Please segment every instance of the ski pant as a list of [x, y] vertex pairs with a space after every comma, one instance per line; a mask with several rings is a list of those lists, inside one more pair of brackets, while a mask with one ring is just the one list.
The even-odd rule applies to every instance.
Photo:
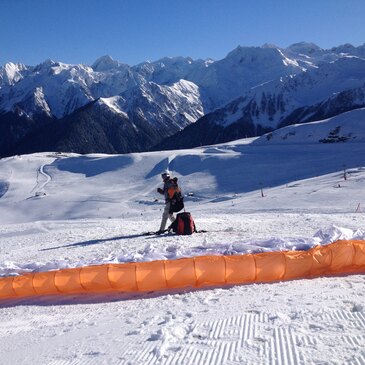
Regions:
[[165, 205], [164, 211], [163, 211], [161, 223], [160, 227], [160, 231], [166, 230], [165, 229], [165, 228], [168, 218], [172, 223], [175, 219], [175, 218], [172, 213], [169, 212], [171, 203], [169, 202], [168, 201]]

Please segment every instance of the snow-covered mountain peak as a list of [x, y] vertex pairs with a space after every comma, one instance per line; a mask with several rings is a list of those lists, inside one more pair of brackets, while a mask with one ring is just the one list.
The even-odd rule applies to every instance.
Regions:
[[225, 61], [233, 64], [240, 65], [240, 67], [258, 68], [265, 67], [276, 68], [282, 66], [290, 66], [295, 68], [299, 68], [298, 63], [293, 59], [291, 59], [287, 56], [277, 47], [245, 47], [239, 46], [229, 53], [226, 58]]
[[26, 69], [26, 67], [25, 65], [20, 63], [16, 63], [8, 62], [3, 67], [6, 71], [10, 73], [11, 72], [22, 71]]
[[58, 63], [57, 62], [52, 60], [53, 59], [48, 59], [34, 67], [34, 72], [43, 72], [44, 70], [48, 70], [53, 66], [58, 65]]
[[347, 55], [357, 56], [363, 58], [365, 58], [365, 44], [362, 45], [357, 47], [356, 47], [351, 44], [347, 43], [331, 49], [331, 52], [338, 54], [341, 56], [349, 56]]
[[256, 59], [258, 55], [262, 54], [266, 54], [268, 49], [270, 53], [271, 52], [269, 48], [240, 46], [240, 45], [235, 48], [235, 49], [231, 51], [227, 54], [226, 59], [233, 61], [238, 61], [241, 63], [244, 61], [249, 61], [253, 62], [255, 61], [254, 56]]
[[[153, 62], [145, 62], [133, 67], [133, 71], [139, 75], [139, 77], [143, 77], [147, 81], [151, 81], [165, 85], [171, 85], [181, 79], [186, 79], [195, 82], [196, 74], [203, 68], [205, 69], [207, 64], [205, 60], [194, 60], [190, 57], [165, 57]], [[212, 62], [208, 62], [209, 65]]]
[[204, 115], [204, 110], [201, 99], [199, 87], [192, 82], [184, 80], [180, 80], [170, 85], [163, 85], [150, 81], [139, 84], [121, 94], [122, 99], [118, 99], [118, 108], [128, 114], [130, 120], [142, 120], [149, 123], [160, 131], [167, 131], [170, 135], [178, 131], [197, 120]]
[[264, 43], [266, 44], [263, 44], [261, 48], [279, 48], [277, 45], [269, 43]]
[[346, 55], [351, 53], [352, 55], [356, 49], [357, 48], [352, 45], [353, 44], [348, 43], [341, 45], [340, 45], [336, 47], [331, 48], [331, 50], [332, 52], [341, 54]]
[[116, 69], [123, 65], [119, 61], [115, 60], [109, 55], [106, 55], [99, 58], [95, 61], [91, 67], [94, 71], [99, 72], [112, 71], [110, 70]]
[[319, 65], [335, 61], [340, 58], [347, 57], [354, 57], [365, 58], [365, 45], [360, 46], [356, 47], [350, 44], [346, 44], [331, 48], [332, 49], [323, 49], [313, 43], [301, 42], [292, 45], [287, 48], [283, 50], [286, 55], [297, 60], [305, 65], [309, 65], [314, 67], [318, 67]]
[[[290, 75], [274, 81], [262, 84], [246, 93], [244, 97], [232, 103], [232, 107], [227, 107], [227, 110], [235, 110], [235, 112], [229, 111], [224, 124], [228, 125], [242, 117], [243, 109], [247, 113], [249, 112], [244, 108], [249, 108], [253, 120], [257, 118], [257, 123], [275, 128], [280, 120], [276, 118], [283, 118], [288, 115], [297, 108], [313, 105], [323, 102], [332, 96], [344, 91], [363, 87], [365, 82], [365, 60], [357, 57], [341, 57], [334, 61], [327, 63], [323, 63], [307, 72], [303, 72], [295, 76]], [[238, 105], [244, 106], [240, 111], [233, 106]], [[256, 106], [259, 111], [256, 116]], [[263, 116], [267, 114], [267, 119]], [[252, 105], [256, 105], [255, 109]]]
[[286, 48], [287, 51], [294, 52], [300, 54], [310, 55], [318, 52], [322, 52], [324, 50], [315, 44], [310, 42], [299, 42], [294, 44], [293, 44]]
[[199, 88], [195, 83], [182, 79], [172, 85], [171, 88], [175, 90], [187, 93], [199, 93]]
[[165, 57], [161, 58], [151, 64], [159, 65], [158, 64], [162, 67], [166, 67], [175, 66], [180, 67], [183, 65], [190, 65], [196, 62], [197, 62], [190, 57], [176, 56], [172, 57]]
[[46, 59], [46, 60], [42, 62], [37, 66], [51, 66], [57, 63], [57, 62], [51, 59]]
[[306, 69], [299, 65], [295, 59], [290, 58], [286, 55], [278, 48], [248, 47], [238, 46], [223, 59], [210, 64], [209, 67], [202, 66], [193, 76], [190, 80], [200, 87], [204, 96], [206, 96], [205, 109], [211, 111], [218, 108], [243, 95], [254, 87], [285, 76], [297, 74], [302, 72]]
[[50, 69], [53, 75], [57, 75], [60, 74], [65, 71], [71, 70], [77, 68], [77, 66], [75, 66], [59, 62], [60, 63], [56, 63], [52, 65], [51, 65]]
[[244, 46], [238, 45], [238, 46], [227, 54], [227, 58], [231, 58], [238, 57], [255, 55], [262, 54], [266, 54], [266, 52], [271, 52], [266, 50], [269, 50], [273, 48], [271, 47], [250, 46]]
[[20, 63], [15, 63], [9, 62], [4, 65], [4, 66], [0, 68], [0, 89], [3, 84], [10, 85], [12, 85], [19, 81], [23, 76], [20, 74], [28, 68], [24, 65]]

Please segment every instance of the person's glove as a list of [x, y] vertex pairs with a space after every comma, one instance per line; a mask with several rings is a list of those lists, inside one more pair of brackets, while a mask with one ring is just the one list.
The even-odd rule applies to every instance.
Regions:
[[163, 189], [159, 188], [158, 189], [157, 187], [157, 192], [161, 194], [165, 193], [163, 191]]

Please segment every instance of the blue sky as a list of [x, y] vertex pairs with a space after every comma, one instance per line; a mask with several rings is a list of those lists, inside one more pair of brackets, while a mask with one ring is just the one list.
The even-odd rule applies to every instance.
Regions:
[[325, 49], [348, 42], [356, 46], [365, 43], [365, 28], [364, 24], [365, 4], [363, 0], [200, 0], [0, 0], [1, 11], [0, 22], [0, 65], [10, 61], [34, 65], [49, 58], [61, 62], [91, 64], [100, 56], [108, 54], [119, 61], [132, 65], [148, 60], [156, 60], [165, 56], [189, 56], [193, 58], [207, 58], [220, 59], [237, 46], [260, 46], [268, 42], [283, 47], [302, 41], [314, 42]]

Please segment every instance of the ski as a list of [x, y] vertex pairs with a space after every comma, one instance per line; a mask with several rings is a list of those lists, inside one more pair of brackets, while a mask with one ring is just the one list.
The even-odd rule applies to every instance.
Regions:
[[162, 235], [169, 232], [168, 231], [167, 229], [163, 231], [152, 231], [143, 233], [143, 235], [147, 236], [156, 235]]
[[[174, 232], [169, 232], [169, 230], [167, 229], [161, 232], [157, 231], [155, 231], [145, 232], [140, 235], [145, 236], [152, 236], [157, 235], [155, 236], [170, 234], [170, 233], [172, 234]], [[193, 233], [206, 233], [209, 231], [203, 230], [198, 230]]]

